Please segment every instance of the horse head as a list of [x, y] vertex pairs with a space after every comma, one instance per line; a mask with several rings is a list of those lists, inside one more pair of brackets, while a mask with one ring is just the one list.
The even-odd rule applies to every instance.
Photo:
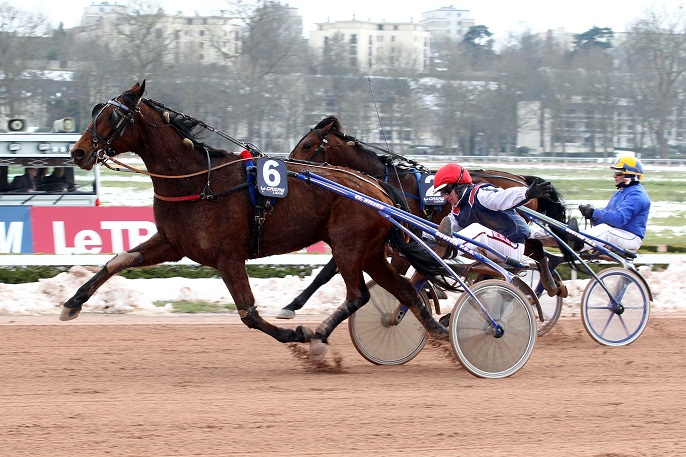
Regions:
[[134, 151], [134, 147], [137, 142], [136, 133], [134, 129], [134, 120], [138, 113], [140, 104], [145, 90], [145, 81], [141, 84], [137, 83], [129, 90], [105, 103], [101, 103], [95, 106], [92, 112], [92, 120], [84, 133], [71, 150], [70, 154], [75, 164], [82, 168], [90, 170], [96, 163], [105, 161], [107, 156], [111, 157], [123, 152]]
[[330, 115], [322, 120], [301, 139], [290, 154], [288, 158], [304, 161], [335, 164], [330, 154], [331, 150], [355, 146], [357, 143], [355, 139], [346, 135], [339, 120], [334, 115]]

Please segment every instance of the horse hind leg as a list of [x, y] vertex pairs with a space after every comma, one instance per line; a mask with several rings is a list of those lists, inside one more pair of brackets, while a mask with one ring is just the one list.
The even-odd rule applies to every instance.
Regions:
[[378, 261], [365, 263], [365, 270], [379, 286], [391, 293], [400, 303], [405, 304], [428, 332], [443, 337], [448, 337], [448, 329], [438, 321], [435, 320], [430, 310], [425, 307], [417, 291], [411, 282], [406, 278], [397, 274], [387, 262], [379, 262]]
[[313, 336], [312, 330], [304, 326], [298, 326], [295, 330], [279, 327], [266, 321], [260, 316], [255, 303], [255, 299], [251, 289], [244, 262], [234, 259], [227, 259], [217, 268], [234, 301], [239, 316], [244, 325], [252, 329], [257, 329], [271, 336], [281, 343], [302, 343], [309, 342]]
[[328, 337], [338, 325], [369, 301], [370, 297], [369, 291], [361, 277], [360, 282], [359, 295], [352, 299], [346, 298], [343, 304], [336, 309], [332, 314], [319, 324], [310, 343], [309, 359], [313, 362], [320, 362], [324, 357], [328, 350]]

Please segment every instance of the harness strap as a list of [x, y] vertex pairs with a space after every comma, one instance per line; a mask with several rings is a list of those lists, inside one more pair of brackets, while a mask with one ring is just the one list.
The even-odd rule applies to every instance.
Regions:
[[247, 185], [251, 201], [254, 207], [254, 216], [251, 225], [252, 228], [251, 233], [249, 251], [251, 257], [259, 254], [265, 221], [265, 215], [266, 209], [272, 206], [274, 202], [274, 198], [268, 198], [262, 195], [257, 192], [256, 184], [255, 167], [252, 154], [249, 150], [244, 150], [239, 154], [245, 163], [247, 175]]
[[165, 201], [188, 201], [205, 200], [209, 200], [213, 201], [220, 197], [249, 186], [249, 183], [242, 183], [234, 187], [211, 195], [204, 194], [198, 194], [186, 196], [173, 197], [163, 196], [154, 192], [154, 197], [160, 200]]

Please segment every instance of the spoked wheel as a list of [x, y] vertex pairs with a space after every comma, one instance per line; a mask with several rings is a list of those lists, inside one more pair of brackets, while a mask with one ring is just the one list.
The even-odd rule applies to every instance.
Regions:
[[[537, 332], [537, 336], [541, 336], [548, 332], [556, 323], [561, 315], [563, 300], [560, 296], [550, 297], [540, 283], [540, 273], [535, 269], [528, 269], [520, 277], [536, 294], [543, 313], [543, 322], [538, 317], [536, 320]], [[554, 279], [561, 280], [557, 272], [553, 272]]]
[[[373, 281], [368, 281], [367, 286], [370, 292], [370, 299], [367, 303], [348, 318], [349, 333], [354, 346], [359, 353], [369, 362], [379, 365], [400, 365], [412, 360], [425, 346], [427, 339], [427, 332], [411, 311], [408, 311], [398, 325], [393, 323], [393, 316], [399, 308], [399, 301], [392, 295]], [[423, 289], [420, 296], [425, 306], [432, 312], [432, 307]]]
[[612, 294], [615, 299], [622, 307], [618, 310], [613, 310], [612, 302], [607, 293], [595, 278], [590, 281], [584, 291], [581, 302], [581, 315], [583, 324], [590, 337], [600, 344], [608, 346], [619, 346], [628, 345], [639, 337], [647, 325], [650, 313], [650, 295], [641, 278], [633, 271], [617, 267], [612, 267], [598, 273], [598, 277]]
[[528, 300], [518, 288], [502, 280], [492, 279], [475, 283], [470, 289], [491, 317], [503, 331], [502, 335], [497, 335], [495, 329], [476, 302], [465, 292], [458, 299], [452, 311], [449, 327], [450, 338], [453, 350], [461, 365], [473, 375], [484, 378], [503, 378], [516, 373], [528, 360], [533, 350], [536, 338], [536, 318]]

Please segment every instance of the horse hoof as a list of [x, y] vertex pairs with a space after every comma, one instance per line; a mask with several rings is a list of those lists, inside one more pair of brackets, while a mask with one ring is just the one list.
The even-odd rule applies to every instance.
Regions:
[[59, 321], [67, 321], [75, 319], [79, 316], [81, 308], [67, 308], [63, 306], [59, 319], [61, 320]]
[[293, 319], [296, 315], [295, 311], [290, 310], [285, 308], [280, 310], [276, 316], [277, 319]]
[[310, 342], [314, 336], [314, 332], [309, 327], [303, 326], [298, 326], [295, 331], [297, 336], [297, 341], [305, 343], [306, 342]]
[[568, 291], [568, 290], [565, 284], [560, 284], [559, 286], [559, 290], [558, 295], [562, 298], [567, 298], [569, 294]]
[[326, 354], [328, 350], [328, 344], [324, 343], [321, 339], [314, 339], [310, 341], [309, 360], [312, 362], [321, 362]]

